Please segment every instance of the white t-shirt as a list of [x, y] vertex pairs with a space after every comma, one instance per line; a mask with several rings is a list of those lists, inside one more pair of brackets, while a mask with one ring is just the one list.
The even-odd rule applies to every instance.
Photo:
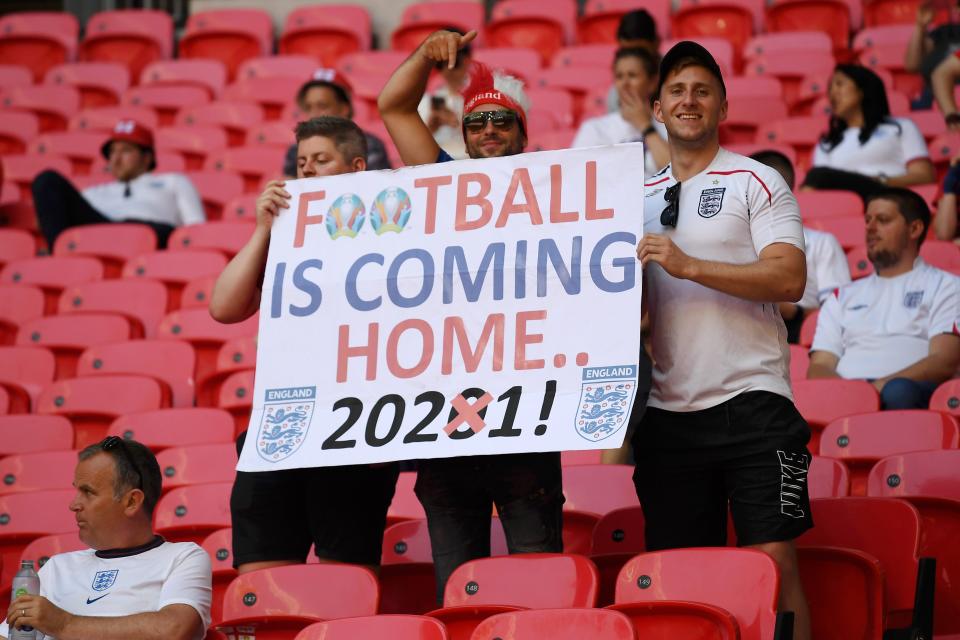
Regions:
[[[62, 609], [76, 615], [100, 617], [117, 617], [146, 612], [155, 612], [170, 604], [185, 604], [195, 608], [204, 623], [196, 638], [202, 638], [211, 621], [210, 612], [212, 593], [211, 563], [208, 554], [195, 543], [165, 543], [138, 553], [116, 557], [100, 557], [91, 549], [52, 556], [39, 571], [41, 585], [40, 594]], [[9, 627], [5, 621], [0, 626], [0, 636], [9, 637]]]
[[893, 120], [900, 125], [899, 131], [895, 124], [887, 123], [880, 124], [866, 143], [861, 145], [859, 139], [860, 127], [847, 128], [840, 143], [828, 153], [819, 142], [815, 147], [813, 158], [813, 167], [822, 166], [851, 171], [876, 178], [882, 174], [889, 177], [905, 175], [909, 161], [930, 157], [922, 135], [916, 125], [908, 118], [896, 117]]
[[[789, 351], [785, 327], [776, 304], [749, 301], [667, 274], [659, 265], [651, 264], [645, 270], [645, 291], [651, 323], [652, 355], [655, 361], [649, 406], [677, 412], [705, 410], [747, 391], [768, 391], [793, 399], [789, 379]], [[667, 234], [681, 250], [695, 258], [744, 265], [758, 260], [761, 250], [774, 243], [786, 243], [803, 250], [804, 244], [798, 202], [780, 175], [772, 168], [722, 148], [705, 171], [681, 183], [679, 219], [675, 230], [660, 224], [665, 189], [676, 183], [669, 166], [645, 183], [644, 233]]]
[[813, 310], [818, 308], [833, 290], [851, 281], [847, 259], [837, 238], [829, 233], [804, 227], [803, 232], [806, 249], [807, 279], [802, 299], [796, 304], [806, 310]]
[[[571, 145], [572, 148], [612, 145], [621, 143], [643, 141], [642, 132], [624, 119], [619, 111], [588, 119], [583, 121]], [[646, 149], [645, 158], [645, 178], [655, 174], [661, 167], [657, 166], [652, 154]], [[660, 136], [666, 141], [667, 133], [665, 126], [656, 120], [652, 120], [652, 124]]]
[[[203, 205], [195, 188], [187, 176], [176, 173], [157, 174], [146, 173], [127, 183], [116, 181], [89, 187], [82, 192], [83, 197], [98, 211], [106, 217], [115, 221], [140, 220], [178, 226], [205, 222]], [[129, 196], [124, 195], [129, 188]]]
[[906, 368], [929, 355], [929, 342], [936, 334], [960, 334], [957, 323], [960, 318], [960, 278], [926, 264], [921, 258], [917, 258], [911, 271], [894, 277], [886, 278], [873, 274], [840, 288], [824, 302], [819, 314], [816, 332], [811, 350], [830, 352], [839, 357], [837, 372], [841, 377], [851, 379], [872, 379], [881, 378]]

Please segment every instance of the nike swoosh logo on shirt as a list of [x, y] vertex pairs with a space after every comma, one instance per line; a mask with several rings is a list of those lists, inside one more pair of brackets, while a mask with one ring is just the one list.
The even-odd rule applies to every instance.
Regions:
[[109, 593], [103, 595], [93, 599], [87, 598], [86, 602], [88, 605], [93, 603], [109, 595]]

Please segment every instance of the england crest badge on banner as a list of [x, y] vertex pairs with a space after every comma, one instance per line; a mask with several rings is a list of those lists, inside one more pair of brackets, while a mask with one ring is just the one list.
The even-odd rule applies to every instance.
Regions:
[[91, 587], [94, 591], [101, 592], [110, 589], [115, 583], [119, 570], [115, 569], [114, 570], [98, 571], [94, 576]]
[[621, 429], [628, 421], [636, 391], [637, 381], [637, 364], [605, 367], [585, 367], [582, 373], [582, 387], [575, 425], [577, 433], [585, 439], [594, 442], [608, 438]]
[[266, 398], [257, 439], [257, 452], [267, 462], [276, 462], [292, 455], [305, 440], [311, 421], [316, 399], [316, 387], [294, 387], [292, 388], [266, 389]]

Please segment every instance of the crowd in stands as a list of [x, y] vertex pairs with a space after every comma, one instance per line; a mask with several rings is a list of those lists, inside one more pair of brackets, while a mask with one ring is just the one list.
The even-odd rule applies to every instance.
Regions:
[[[802, 291], [765, 304], [757, 327], [775, 326], [787, 337], [793, 362], [771, 363], [757, 333], [738, 327], [766, 374], [788, 364], [797, 409], [814, 431], [807, 450], [785, 434], [777, 471], [778, 511], [802, 511], [770, 541], [758, 532], [770, 523], [734, 513], [735, 537], [766, 552], [738, 557], [735, 571], [775, 576], [759, 612], [742, 612], [732, 593], [710, 595], [735, 615], [711, 624], [732, 624], [744, 638], [772, 638], [777, 609], [796, 611], [798, 639], [831, 637], [823, 620], [853, 606], [810, 591], [818, 556], [805, 548], [867, 545], [827, 499], [880, 499], [916, 492], [892, 472], [924, 468], [953, 501], [922, 524], [949, 532], [929, 540], [926, 555], [941, 554], [960, 527], [960, 458], [898, 459], [922, 450], [960, 448], [960, 118], [954, 93], [960, 73], [960, 9], [931, 3], [834, 1], [825, 17], [793, 7], [824, 34], [778, 28], [791, 2], [771, 2], [768, 14], [739, 3], [711, 15], [710, 3], [600, 11], [588, 1], [579, 23], [563, 8], [513, 14], [525, 0], [501, 0], [486, 23], [458, 3], [412, 5], [393, 37], [393, 50], [369, 51], [369, 17], [361, 6], [348, 7], [340, 23], [307, 7], [288, 20], [274, 54], [272, 25], [258, 9], [192, 14], [175, 57], [170, 17], [159, 11], [104, 12], [90, 20], [80, 41], [77, 20], [66, 13], [9, 14], [0, 18], [0, 472], [15, 468], [0, 495], [0, 595], [38, 532], [57, 551], [41, 572], [43, 592], [13, 601], [7, 623], [37, 626], [51, 637], [219, 637], [257, 624], [294, 634], [317, 620], [391, 613], [430, 614], [445, 625], [413, 637], [492, 638], [499, 625], [584, 632], [571, 618], [536, 620], [505, 608], [467, 615], [453, 605], [514, 603], [472, 599], [485, 576], [528, 608], [612, 607], [604, 624], [640, 631], [648, 615], [635, 608], [651, 594], [637, 580], [665, 577], [672, 547], [727, 543], [726, 512], [714, 531], [678, 516], [679, 499], [657, 480], [681, 469], [660, 451], [634, 460], [629, 441], [603, 457], [554, 452], [423, 460], [410, 463], [235, 473], [252, 403], [256, 325], [272, 221], [291, 205], [285, 181], [456, 160], [643, 141], [646, 155], [642, 175], [666, 213], [637, 256], [663, 289], [658, 301], [676, 326], [701, 327], [716, 315], [715, 332], [697, 329], [700, 342], [736, 341], [720, 324], [731, 305], [687, 315], [655, 245], [695, 207], [697, 176], [678, 177], [662, 110], [663, 67], [681, 73], [691, 58], [718, 80], [724, 96], [714, 172], [749, 172], [742, 195], [748, 205], [763, 188], [769, 203], [792, 201], [774, 222], [780, 234], [799, 215], [807, 276]], [[594, 564], [562, 568], [593, 586], [584, 600], [529, 598], [523, 573], [546, 571], [567, 552], [590, 556]], [[70, 503], [70, 517], [5, 537], [3, 515], [34, 508], [15, 499], [32, 489]], [[951, 556], [936, 579], [937, 632], [960, 633], [960, 567]], [[672, 414], [710, 410], [691, 370], [676, 393], [695, 393], [682, 409], [666, 395], [654, 352], [652, 409], [665, 434]], [[852, 443], [859, 413], [884, 425], [896, 419], [895, 445]], [[264, 570], [298, 603], [283, 622], [270, 619]], [[674, 445], [637, 429], [648, 399], [638, 392], [631, 421], [636, 452]], [[343, 593], [300, 585], [297, 571], [315, 557]], [[533, 552], [539, 567], [483, 569], [485, 557]], [[200, 480], [179, 482], [190, 453], [215, 446]], [[918, 595], [895, 624], [932, 630]], [[704, 44], [681, 61], [661, 58], [680, 39]], [[617, 510], [590, 503], [600, 485], [618, 496]], [[759, 402], [726, 410], [780, 415], [782, 407]], [[50, 452], [65, 453], [55, 473], [34, 472]], [[709, 597], [669, 586], [662, 591], [677, 601]], [[801, 475], [796, 505], [780, 483]], [[605, 549], [605, 525], [629, 546]], [[692, 347], [672, 334], [660, 354]], [[209, 508], [189, 490], [193, 481], [210, 491]], [[741, 381], [723, 380], [710, 390], [719, 398]], [[883, 592], [876, 604], [889, 614], [897, 597]], [[116, 582], [127, 596], [97, 602]], [[327, 637], [324, 622], [296, 638]], [[708, 554], [688, 560], [705, 568], [716, 560]], [[773, 547], [796, 538], [801, 549]], [[642, 550], [663, 564], [646, 566]]]

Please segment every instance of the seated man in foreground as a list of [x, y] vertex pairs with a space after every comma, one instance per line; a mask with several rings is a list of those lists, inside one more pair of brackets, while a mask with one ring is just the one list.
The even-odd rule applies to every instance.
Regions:
[[208, 555], [194, 543], [169, 543], [153, 531], [152, 516], [161, 492], [161, 471], [154, 455], [145, 445], [111, 436], [80, 451], [74, 482], [77, 494], [68, 507], [75, 513], [80, 540], [90, 549], [55, 555], [40, 569], [40, 594], [20, 596], [10, 604], [6, 623], [0, 625], [0, 637], [10, 636], [9, 625], [34, 627], [44, 637], [65, 640], [119, 640], [138, 639], [187, 640], [203, 638], [210, 621], [211, 587], [211, 565]]
[[930, 223], [930, 211], [922, 197], [907, 189], [888, 188], [868, 199], [866, 213], [866, 238], [868, 257], [873, 264], [875, 273], [836, 290], [821, 307], [807, 378], [831, 378], [866, 379], [880, 391], [882, 409], [925, 409], [936, 386], [953, 376], [960, 362], [960, 278], [930, 266], [919, 257], [919, 249]]

